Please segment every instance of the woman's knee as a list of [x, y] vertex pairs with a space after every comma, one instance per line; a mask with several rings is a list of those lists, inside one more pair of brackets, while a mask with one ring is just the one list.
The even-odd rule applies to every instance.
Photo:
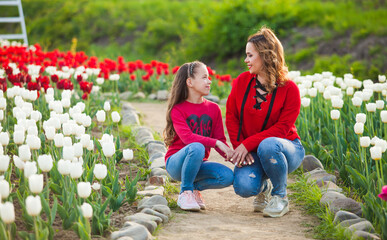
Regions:
[[258, 147], [257, 154], [261, 160], [272, 158], [273, 155], [278, 153], [281, 152], [281, 144], [279, 140], [280, 139], [275, 137], [271, 137], [263, 140]]

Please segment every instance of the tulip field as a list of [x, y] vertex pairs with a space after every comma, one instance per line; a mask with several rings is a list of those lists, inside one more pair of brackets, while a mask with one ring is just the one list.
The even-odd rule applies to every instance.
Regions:
[[361, 81], [346, 73], [343, 77], [336, 77], [330, 72], [325, 72], [308, 76], [300, 76], [300, 72], [290, 72], [290, 77], [298, 84], [302, 99], [301, 112], [296, 124], [307, 153], [311, 154], [319, 158], [328, 169], [336, 170], [342, 181], [356, 193], [363, 205], [363, 211], [364, 217], [371, 221], [382, 234], [383, 239], [387, 239], [387, 188], [386, 184], [387, 176], [386, 152], [387, 146], [387, 115], [386, 104], [387, 84], [385, 75], [380, 75], [376, 83], [370, 79]]
[[[86, 56], [83, 52], [61, 52], [57, 50], [45, 53], [38, 44], [28, 47], [15, 42], [1, 41], [0, 46], [0, 142], [2, 146], [0, 150], [0, 239], [55, 239], [54, 223], [60, 223], [62, 230], [71, 229], [82, 239], [91, 239], [91, 235], [106, 235], [109, 231], [112, 214], [125, 204], [132, 204], [136, 198], [138, 174], [120, 179], [117, 164], [122, 158], [130, 162], [136, 155], [137, 150], [122, 146], [119, 127], [121, 117], [119, 112], [114, 110], [120, 107], [119, 93], [125, 91], [152, 93], [156, 91], [169, 89], [175, 72], [179, 68], [154, 60], [147, 64], [141, 61], [125, 62], [122, 56], [117, 61]], [[357, 80], [350, 73], [338, 78], [329, 72], [305, 76], [293, 70], [289, 75], [299, 86], [302, 99], [301, 112], [296, 124], [307, 153], [312, 154], [321, 160], [327, 169], [335, 170], [346, 185], [355, 191], [363, 205], [363, 212], [366, 218], [371, 221], [383, 237], [387, 239], [387, 189], [386, 184], [387, 176], [386, 153], [387, 145], [386, 76], [380, 75], [378, 80]], [[213, 81], [211, 93], [225, 99], [231, 90], [232, 77], [228, 75], [219, 75], [208, 66], [209, 73]], [[112, 93], [109, 98], [105, 97], [108, 92]]]

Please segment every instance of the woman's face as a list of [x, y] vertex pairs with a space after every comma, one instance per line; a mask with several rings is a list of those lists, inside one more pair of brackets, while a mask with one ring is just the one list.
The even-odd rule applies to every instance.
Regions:
[[260, 72], [262, 64], [262, 61], [257, 50], [256, 49], [253, 43], [249, 42], [248, 42], [246, 46], [246, 55], [245, 62], [247, 65], [250, 73], [253, 74], [257, 74]]

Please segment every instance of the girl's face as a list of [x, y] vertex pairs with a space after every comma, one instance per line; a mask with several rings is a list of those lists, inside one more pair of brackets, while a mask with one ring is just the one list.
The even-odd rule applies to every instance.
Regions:
[[246, 46], [246, 56], [245, 60], [244, 60], [248, 67], [250, 73], [253, 74], [259, 74], [260, 71], [262, 66], [262, 61], [260, 56], [253, 43], [249, 42], [248, 42]]
[[210, 89], [211, 81], [209, 78], [209, 74], [207, 69], [205, 65], [201, 64], [200, 65], [195, 67], [195, 73], [193, 77], [187, 79], [187, 84], [188, 86], [193, 92], [202, 96], [206, 96], [210, 93]]

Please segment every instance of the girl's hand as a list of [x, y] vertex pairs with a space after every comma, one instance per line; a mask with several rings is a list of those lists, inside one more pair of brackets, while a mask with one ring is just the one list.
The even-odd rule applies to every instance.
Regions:
[[230, 161], [234, 152], [234, 151], [225, 144], [222, 142], [218, 140], [216, 142], [216, 147], [217, 147], [226, 155], [226, 159], [224, 160], [229, 161]]
[[235, 166], [240, 167], [245, 164], [242, 163], [247, 160], [246, 157], [246, 156], [249, 152], [248, 151], [243, 144], [241, 144], [234, 150], [234, 154], [233, 154], [231, 159], [229, 160], [235, 164]]

